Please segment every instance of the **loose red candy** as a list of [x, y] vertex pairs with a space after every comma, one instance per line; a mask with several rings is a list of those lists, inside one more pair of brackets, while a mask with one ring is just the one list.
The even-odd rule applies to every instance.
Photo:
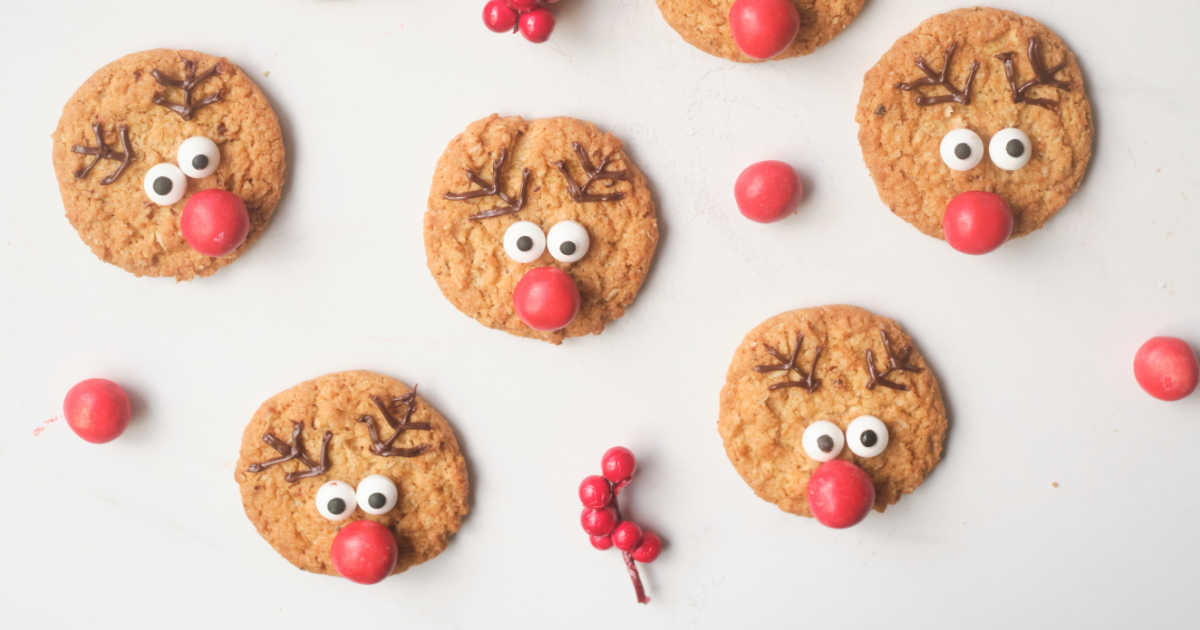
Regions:
[[82, 381], [71, 388], [64, 399], [63, 409], [66, 422], [79, 437], [91, 443], [104, 443], [112, 440], [121, 435], [127, 427], [131, 414], [131, 404], [125, 391], [114, 382], [104, 379], [95, 378]]
[[539, 331], [554, 331], [565, 327], [577, 314], [581, 300], [577, 286], [568, 274], [555, 267], [543, 267], [533, 269], [525, 273], [514, 289], [513, 302], [516, 313], [525, 324]]
[[977, 255], [987, 253], [997, 248], [1011, 236], [1013, 228], [1013, 216], [1008, 204], [999, 196], [985, 191], [969, 191], [957, 195], [948, 203], [943, 219], [943, 230], [946, 241], [956, 250], [969, 254]]
[[633, 550], [631, 555], [635, 561], [645, 563], [653, 562], [660, 554], [662, 547], [662, 540], [657, 534], [648, 530], [644, 530], [640, 544]]
[[856, 524], [866, 517], [874, 503], [875, 497], [875, 489], [870, 479], [865, 472], [853, 463], [843, 460], [831, 460], [821, 465], [811, 477], [808, 483], [807, 494], [809, 508], [820, 523], [833, 528], [845, 528]]
[[610, 448], [602, 457], [601, 466], [602, 472], [605, 478], [614, 483], [620, 483], [631, 478], [636, 470], [636, 460], [630, 450], [619, 446]]
[[734, 41], [745, 54], [756, 59], [767, 59], [775, 56], [787, 48], [797, 36], [800, 28], [800, 16], [793, 0], [736, 0], [730, 9], [729, 21]]
[[610, 534], [617, 524], [617, 516], [615, 510], [609, 506], [605, 508], [585, 508], [581, 515], [581, 524], [585, 532], [593, 536], [604, 536]]
[[183, 237], [194, 250], [204, 255], [216, 257], [223, 256], [236, 250], [245, 240], [249, 232], [250, 225], [248, 213], [244, 202], [234, 194], [220, 189], [209, 189], [195, 193], [188, 199], [180, 216], [180, 228]]
[[1133, 364], [1135, 377], [1140, 386], [1153, 397], [1167, 401], [1176, 401], [1188, 396], [1196, 389], [1200, 374], [1196, 354], [1185, 341], [1172, 337], [1154, 337], [1143, 344], [1136, 353]]
[[508, 31], [514, 28], [516, 24], [518, 13], [504, 0], [491, 0], [484, 6], [483, 13], [483, 21], [488, 29], [498, 33]]
[[338, 573], [351, 581], [362, 584], [375, 584], [390, 575], [396, 565], [398, 557], [398, 546], [392, 533], [384, 526], [373, 521], [360, 520], [350, 523], [341, 529], [334, 538], [330, 553], [333, 566]]
[[802, 186], [793, 167], [783, 162], [771, 160], [758, 162], [749, 166], [741, 172], [735, 183], [735, 199], [741, 213], [746, 217], [756, 222], [767, 223], [779, 220], [794, 210], [798, 199], [802, 192]]
[[637, 524], [630, 521], [623, 521], [616, 526], [610, 535], [614, 546], [623, 551], [631, 551], [637, 547], [640, 543], [642, 538], [642, 530]]
[[584, 479], [579, 488], [579, 496], [581, 501], [585, 507], [594, 508], [601, 508], [609, 505], [612, 498], [611, 488], [608, 483], [603, 477], [596, 475], [591, 475]]
[[522, 14], [519, 19], [519, 27], [522, 34], [529, 41], [535, 43], [545, 42], [550, 36], [556, 23], [553, 14], [545, 9], [534, 9]]

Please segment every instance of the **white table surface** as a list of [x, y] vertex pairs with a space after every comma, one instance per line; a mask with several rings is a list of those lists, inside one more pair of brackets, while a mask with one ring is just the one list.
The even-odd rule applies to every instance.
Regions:
[[[1041, 19], [1065, 38], [1083, 63], [1098, 125], [1095, 157], [1083, 188], [1048, 226], [985, 257], [964, 257], [891, 216], [878, 199], [860, 156], [853, 117], [862, 75], [899, 35], [958, 2], [873, 0], [848, 30], [811, 57], [749, 67], [712, 58], [682, 43], [649, 0], [564, 0], [554, 38], [541, 47], [486, 31], [478, 20], [483, 0], [120, 2], [4, 1], [0, 9], [3, 211], [0, 215], [0, 316], [4, 567], [0, 579], [3, 627], [485, 628], [838, 627], [919, 628], [1184, 627], [1200, 612], [1200, 495], [1189, 482], [1200, 470], [1200, 395], [1172, 405], [1152, 400], [1131, 379], [1131, 357], [1143, 339], [1165, 332], [1200, 342], [1200, 188], [1196, 25], [1200, 6], [1189, 0], [1141, 4], [1012, 0], [1005, 6]], [[420, 226], [433, 165], [448, 140], [469, 122], [492, 112], [586, 118], [619, 135], [653, 183], [664, 232], [654, 270], [632, 310], [603, 334], [554, 347], [488, 330], [452, 309], [426, 271]], [[125, 53], [163, 45], [225, 54], [253, 75], [277, 107], [288, 141], [290, 182], [275, 220], [250, 252], [216, 276], [187, 283], [136, 277], [96, 260], [65, 219], [50, 162], [51, 135], [64, 102], [95, 69]], [[896, 318], [913, 334], [942, 381], [953, 420], [945, 459], [918, 492], [849, 531], [832, 531], [756, 499], [728, 462], [715, 427], [718, 392], [731, 354], [747, 329], [781, 310], [830, 303], [854, 303]], [[370, 368], [414, 382], [454, 424], [471, 464], [473, 510], [449, 548], [435, 560], [371, 588], [295, 570], [260, 539], [244, 515], [232, 476], [242, 428], [262, 400], [304, 379], [347, 368]], [[627, 510], [665, 534], [669, 547], [644, 574], [653, 603], [638, 607], [617, 552], [595, 552], [579, 528], [576, 486], [612, 444], [627, 444], [641, 457]], [[59, 421], [34, 438], [74, 382], [93, 375], [116, 379], [136, 396], [136, 419], [120, 440], [99, 448], [80, 441]], [[744, 221], [732, 203], [732, 182], [742, 166], [768, 157], [789, 160], [804, 172], [812, 190], [798, 215], [768, 227]]]

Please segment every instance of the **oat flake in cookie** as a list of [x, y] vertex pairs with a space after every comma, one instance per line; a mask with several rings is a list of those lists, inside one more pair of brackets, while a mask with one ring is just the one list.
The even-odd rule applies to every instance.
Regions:
[[[103, 67], [88, 79], [67, 102], [53, 137], [53, 161], [68, 220], [97, 257], [139, 276], [167, 276], [182, 280], [209, 275], [236, 259], [262, 232], [277, 207], [285, 180], [285, 151], [279, 123], [264, 95], [242, 70], [226, 59], [193, 51], [159, 49], [130, 54]], [[189, 218], [206, 212], [230, 228], [204, 234], [208, 220], [180, 223], [190, 200]], [[196, 250], [189, 240], [208, 253], [225, 252], [214, 256]], [[202, 246], [196, 239], [208, 237]]]

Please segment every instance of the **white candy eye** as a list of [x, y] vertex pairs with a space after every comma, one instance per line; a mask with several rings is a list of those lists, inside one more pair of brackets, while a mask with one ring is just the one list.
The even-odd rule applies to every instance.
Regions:
[[1010, 127], [997, 132], [990, 140], [988, 152], [992, 161], [997, 167], [1009, 171], [1015, 171], [1025, 166], [1030, 160], [1032, 156], [1032, 145], [1028, 136], [1024, 132], [1017, 128]]
[[398, 498], [398, 492], [394, 483], [384, 475], [373, 474], [360, 481], [357, 490], [357, 499], [359, 507], [370, 515], [382, 515], [392, 510], [396, 505]]
[[176, 165], [169, 163], [161, 163], [154, 166], [147, 171], [144, 181], [144, 191], [148, 198], [157, 205], [164, 206], [175, 204], [183, 197], [186, 191], [186, 178], [181, 170]]
[[564, 220], [554, 225], [550, 230], [547, 237], [549, 251], [555, 260], [565, 263], [572, 263], [580, 260], [587, 254], [590, 244], [590, 240], [586, 229], [576, 221]]
[[887, 428], [879, 418], [869, 415], [863, 415], [854, 419], [850, 424], [846, 432], [846, 442], [852, 452], [861, 457], [873, 457], [882, 453], [889, 443], [889, 436]]
[[839, 455], [843, 448], [845, 439], [840, 428], [833, 423], [825, 420], [820, 420], [812, 423], [805, 430], [802, 437], [802, 445], [807, 455], [812, 459], [819, 462], [825, 462], [831, 460]]
[[541, 257], [546, 248], [546, 237], [540, 228], [534, 223], [527, 221], [518, 221], [510, 226], [506, 231], [504, 237], [504, 248], [509, 257], [520, 263], [530, 263]]
[[186, 140], [180, 145], [177, 156], [179, 168], [189, 177], [196, 178], [208, 177], [216, 170], [220, 162], [220, 154], [219, 149], [215, 142], [204, 136], [194, 136]]
[[940, 145], [940, 151], [941, 157], [946, 166], [955, 171], [966, 171], [972, 169], [982, 161], [984, 154], [984, 145], [977, 133], [965, 128], [950, 130], [943, 138]]
[[354, 488], [350, 484], [336, 480], [330, 480], [321, 486], [316, 495], [316, 507], [321, 516], [331, 521], [340, 521], [346, 519], [353, 513], [356, 500]]

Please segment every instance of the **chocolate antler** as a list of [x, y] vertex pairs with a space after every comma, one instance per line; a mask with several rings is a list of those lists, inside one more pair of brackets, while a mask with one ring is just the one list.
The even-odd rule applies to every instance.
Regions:
[[294, 459], [307, 466], [307, 470], [290, 472], [285, 474], [285, 480], [292, 483], [304, 478], [325, 474], [329, 467], [328, 448], [333, 433], [326, 430], [322, 442], [321, 453], [319, 462], [314, 461], [306, 455], [301, 437], [303, 422], [293, 422], [293, 430], [291, 436], [291, 444], [285, 443], [269, 432], [263, 435], [262, 440], [280, 453], [280, 457], [259, 463], [254, 463], [247, 467], [247, 472], [257, 473], [277, 464], [281, 464]]
[[[785, 380], [771, 384], [767, 389], [771, 391], [791, 387], [802, 387], [812, 394], [820, 386], [821, 381], [815, 378], [815, 369], [823, 350], [823, 346], [817, 346], [807, 375], [796, 366], [804, 337], [802, 333], [797, 333], [796, 341], [790, 357], [785, 356], [770, 346], [764, 343], [764, 347], [769, 354], [780, 362], [779, 364], [758, 365], [754, 368], [756, 372], [765, 373], [779, 371], [784, 372]], [[794, 372], [800, 377], [799, 381], [788, 380], [787, 377], [790, 372]]]
[[1010, 86], [1014, 103], [1026, 102], [1032, 105], [1040, 106], [1055, 111], [1059, 102], [1047, 99], [1037, 98], [1027, 94], [1028, 90], [1039, 85], [1053, 86], [1068, 92], [1070, 88], [1069, 82], [1055, 79], [1054, 75], [1066, 67], [1067, 59], [1065, 55], [1060, 63], [1051, 68], [1046, 67], [1041, 55], [1039, 38], [1031, 37], [1028, 44], [1028, 57], [1034, 73], [1034, 78], [1018, 86], [1014, 66], [1013, 58], [1017, 53], [1007, 52], [997, 54], [996, 58], [1003, 62], [1006, 76]]
[[152, 97], [152, 102], [177, 113], [185, 120], [190, 120], [198, 110], [205, 106], [219, 102], [223, 99], [223, 91], [219, 90], [213, 94], [193, 103], [193, 91], [199, 84], [220, 72], [221, 62], [216, 63], [206, 71], [197, 75], [195, 62], [184, 58], [185, 79], [175, 79], [167, 76], [157, 69], [152, 70], [151, 74], [160, 85], [182, 89], [186, 95], [182, 104], [169, 102], [163, 92], [158, 92]]
[[366, 425], [372, 445], [370, 450], [374, 453], [381, 456], [404, 457], [415, 457], [425, 452], [432, 447], [428, 444], [415, 447], [393, 447], [392, 445], [400, 435], [409, 430], [431, 430], [432, 426], [428, 423], [414, 423], [410, 420], [417, 406], [416, 389], [403, 396], [392, 399], [390, 406], [407, 405], [403, 419], [399, 420], [393, 415], [392, 411], [378, 396], [372, 396], [371, 400], [379, 410], [386, 421], [395, 431], [391, 437], [385, 441], [381, 439], [376, 429], [373, 416], [366, 414], [362, 415], [358, 420]]
[[615, 192], [604, 194], [589, 193], [588, 190], [593, 182], [601, 180], [610, 182], [610, 186], [617, 181], [628, 181], [628, 171], [605, 171], [613, 155], [604, 156], [598, 168], [593, 164], [586, 151], [579, 142], [574, 142], [572, 146], [586, 175], [587, 179], [581, 187], [571, 175], [565, 161], [558, 161], [553, 163], [563, 174], [567, 182], [568, 192], [576, 202], [605, 202], [618, 201], [624, 198], [624, 192]]
[[480, 188], [477, 190], [459, 193], [447, 192], [443, 197], [448, 200], [466, 200], [491, 196], [495, 196], [507, 204], [495, 208], [471, 215], [469, 220], [479, 220], [517, 213], [523, 209], [526, 199], [526, 192], [531, 172], [528, 168], [523, 169], [521, 189], [518, 198], [513, 198], [503, 192], [500, 188], [502, 170], [507, 160], [508, 154], [507, 148], [502, 148], [493, 163], [492, 168], [492, 182], [488, 182], [478, 175], [474, 170], [469, 168], [465, 169], [469, 180]]
[[949, 93], [945, 95], [933, 96], [925, 96], [918, 91], [915, 101], [918, 106], [928, 106], [952, 101], [964, 105], [970, 104], [970, 91], [976, 72], [980, 65], [978, 61], [973, 61], [964, 87], [961, 91], [951, 83], [948, 77], [952, 57], [958, 45], [957, 41], [946, 50], [944, 58], [944, 65], [940, 72], [933, 70], [922, 56], [916, 56], [914, 63], [926, 76], [910, 82], [896, 84], [896, 88], [905, 91], [910, 91], [925, 86], [943, 86]]
[[75, 179], [84, 179], [102, 159], [119, 161], [120, 165], [109, 175], [100, 180], [100, 185], [109, 185], [115, 182], [132, 160], [133, 154], [129, 136], [129, 126], [120, 124], [118, 131], [123, 152], [117, 152], [107, 145], [103, 138], [102, 127], [100, 123], [93, 123], [92, 127], [97, 143], [97, 147], [90, 147], [83, 145], [72, 145], [72, 152], [96, 157], [88, 165], [77, 170], [74, 174]]
[[906, 391], [908, 386], [891, 381], [887, 377], [896, 370], [907, 372], [916, 373], [922, 372], [921, 368], [909, 364], [909, 359], [913, 350], [911, 346], [905, 350], [901, 356], [897, 357], [893, 353], [889, 339], [885, 331], [880, 328], [880, 334], [887, 356], [887, 370], [881, 374], [875, 366], [874, 353], [869, 348], [865, 352], [867, 368], [870, 378], [866, 388], [872, 390], [878, 385], [901, 391]]

